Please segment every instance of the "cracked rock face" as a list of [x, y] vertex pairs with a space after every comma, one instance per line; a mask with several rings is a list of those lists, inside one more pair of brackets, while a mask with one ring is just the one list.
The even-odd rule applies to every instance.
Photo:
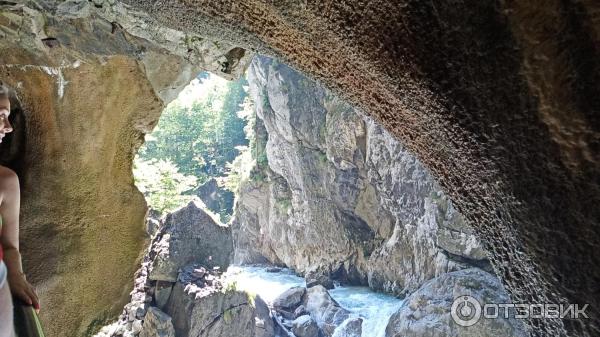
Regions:
[[425, 281], [443, 273], [472, 265], [485, 264], [485, 252], [469, 227], [423, 166], [385, 130], [350, 106], [331, 95], [326, 89], [284, 65], [265, 57], [259, 57], [252, 63], [248, 77], [258, 116], [264, 124], [267, 138], [266, 151], [269, 165], [242, 186], [233, 223], [235, 263], [271, 262], [284, 264], [308, 275], [318, 274], [356, 284], [367, 284], [374, 288], [402, 295], [415, 290]]
[[250, 55], [229, 44], [216, 42], [161, 25], [143, 13], [113, 1], [17, 1], [0, 3], [0, 79], [16, 90], [12, 106], [16, 132], [5, 138], [0, 150], [2, 162], [16, 171], [20, 178], [22, 192], [20, 237], [25, 272], [38, 290], [42, 307], [40, 315], [48, 337], [80, 337], [93, 333], [108, 320], [114, 319], [127, 301], [133, 275], [146, 237], [144, 231], [145, 201], [133, 184], [131, 169], [134, 153], [143, 141], [143, 136], [154, 127], [164, 106], [203, 69], [210, 70], [223, 76], [234, 77], [243, 72]]
[[211, 268], [217, 267], [225, 271], [229, 265], [233, 251], [231, 229], [215, 221], [203, 208], [200, 202], [193, 200], [183, 207], [167, 215], [160, 229], [161, 238], [154, 243], [154, 248], [157, 253], [154, 259], [149, 276], [151, 280], [175, 282], [181, 269], [186, 265], [192, 263], [200, 263]]
[[246, 292], [233, 291], [215, 292], [206, 296], [200, 297], [187, 293], [183, 284], [177, 283], [174, 287], [165, 311], [171, 315], [177, 336], [219, 337], [224, 336], [273, 337], [273, 324], [268, 307], [257, 295], [253, 303]]

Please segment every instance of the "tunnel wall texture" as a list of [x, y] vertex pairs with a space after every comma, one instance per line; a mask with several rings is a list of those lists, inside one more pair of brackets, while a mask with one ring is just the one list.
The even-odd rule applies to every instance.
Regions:
[[156, 124], [164, 106], [203, 69], [230, 78], [239, 76], [250, 56], [240, 49], [225, 43], [218, 44], [194, 35], [168, 29], [155, 23], [149, 18], [113, 1], [103, 4], [84, 1], [37, 1], [0, 2], [0, 79], [14, 89], [12, 116], [16, 131], [6, 136], [0, 148], [0, 159], [19, 174], [22, 192], [20, 235], [24, 269], [29, 280], [37, 289], [41, 303], [40, 317], [47, 337], [74, 337], [89, 336], [108, 321], [116, 318], [129, 298], [132, 282], [146, 240], [145, 223], [146, 204], [143, 196], [134, 185], [132, 170], [133, 158], [144, 137]]
[[599, 312], [600, 302], [600, 191], [599, 185], [600, 169], [600, 3], [588, 0], [512, 1], [277, 1], [125, 0], [134, 7], [146, 11], [161, 23], [178, 29], [221, 38], [251, 50], [279, 57], [310, 76], [321, 81], [381, 123], [417, 155], [432, 172], [491, 252], [493, 266], [516, 302], [591, 304], [587, 311], [590, 318], [581, 320], [529, 319], [531, 331], [534, 336], [600, 336]]

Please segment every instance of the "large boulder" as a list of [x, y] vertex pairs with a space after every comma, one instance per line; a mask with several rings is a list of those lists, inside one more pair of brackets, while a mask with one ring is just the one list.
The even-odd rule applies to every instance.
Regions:
[[175, 331], [172, 322], [171, 317], [159, 309], [155, 307], [150, 307], [147, 312], [144, 318], [144, 322], [139, 337], [175, 337]]
[[[502, 310], [499, 318], [493, 319], [480, 318], [474, 325], [464, 326], [457, 324], [452, 317], [452, 308], [454, 301], [465, 296], [470, 296], [480, 303], [480, 309], [487, 303], [511, 303], [510, 298], [497, 278], [487, 272], [473, 268], [444, 274], [427, 282], [418, 290], [406, 298], [403, 306], [390, 319], [386, 328], [386, 337], [494, 337], [498, 336], [515, 337], [525, 337], [529, 335], [525, 328], [524, 322], [514, 318], [514, 312], [509, 312], [509, 319], [504, 318]], [[477, 314], [474, 307], [467, 303], [473, 315]], [[461, 319], [468, 320], [472, 316], [467, 316]]]
[[329, 294], [323, 286], [317, 285], [307, 290], [304, 304], [311, 317], [313, 318], [325, 337], [331, 337], [338, 326], [342, 325], [350, 316], [350, 312], [339, 305]]
[[300, 337], [319, 337], [319, 328], [316, 322], [308, 315], [302, 315], [294, 320], [292, 323], [292, 328], [291, 330], [295, 336]]
[[349, 318], [345, 321], [338, 327], [337, 327], [331, 337], [362, 337], [362, 327], [363, 319], [359, 317], [352, 317], [354, 318]]
[[294, 287], [287, 290], [277, 297], [273, 302], [273, 306], [275, 310], [283, 310], [291, 312], [294, 312], [296, 308], [298, 308], [303, 301], [306, 293], [306, 288], [302, 287]]
[[168, 303], [165, 309], [167, 313], [171, 315], [177, 336], [219, 337], [232, 336], [259, 337], [274, 337], [274, 325], [268, 308], [264, 301], [257, 296], [253, 299], [249, 294], [231, 289], [229, 290], [204, 293], [191, 291], [190, 286], [186, 291], [186, 285], [178, 282], [174, 287]]
[[233, 248], [230, 228], [219, 223], [208, 213], [203, 208], [202, 203], [194, 199], [185, 206], [174, 212], [167, 215], [159, 231], [160, 237], [153, 247], [156, 253], [149, 276], [151, 280], [157, 280], [175, 282], [182, 267], [191, 263], [199, 263], [211, 267], [218, 267], [223, 270], [227, 268], [232, 257]]
[[290, 330], [295, 336], [344, 337], [360, 337], [362, 332], [362, 318], [352, 315], [351, 312], [343, 308], [331, 297], [326, 288], [320, 285], [316, 285], [307, 289], [303, 287], [295, 287], [288, 290], [278, 297], [272, 304], [278, 319], [281, 319], [280, 327], [286, 330]]

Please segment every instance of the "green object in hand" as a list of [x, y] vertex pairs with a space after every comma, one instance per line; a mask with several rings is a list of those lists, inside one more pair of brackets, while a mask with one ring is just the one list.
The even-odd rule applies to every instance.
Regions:
[[18, 337], [45, 337], [39, 318], [33, 306], [28, 305], [17, 299], [14, 299], [15, 302], [14, 313], [15, 331]]

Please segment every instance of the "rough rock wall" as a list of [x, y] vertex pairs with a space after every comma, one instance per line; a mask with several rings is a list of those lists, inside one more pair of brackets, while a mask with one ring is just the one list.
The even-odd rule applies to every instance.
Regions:
[[242, 72], [248, 55], [230, 59], [238, 66], [224, 67], [228, 54], [234, 47], [224, 43], [220, 45], [152, 23], [151, 19], [122, 5], [83, 1], [16, 1], [0, 3], [0, 78], [17, 90], [14, 105], [15, 133], [6, 137], [2, 149], [2, 160], [20, 174], [22, 191], [21, 242], [25, 271], [40, 295], [42, 322], [49, 337], [84, 336], [119, 313], [127, 299], [132, 277], [144, 242], [145, 201], [133, 184], [131, 169], [132, 159], [143, 138], [156, 124], [163, 107], [203, 68], [232, 77]]
[[291, 267], [302, 273], [316, 272], [356, 284], [368, 284], [374, 288], [402, 295], [415, 290], [425, 281], [444, 273], [472, 265], [485, 265], [485, 252], [466, 224], [425, 168], [387, 132], [347, 104], [334, 97], [324, 88], [285, 65], [265, 57], [256, 57], [248, 70], [248, 79], [257, 114], [267, 133], [266, 151], [268, 166], [255, 168], [250, 179], [242, 185], [232, 224], [235, 244], [235, 263], [257, 263], [266, 260]]
[[447, 1], [425, 2], [414, 0], [390, 1], [304, 1], [124, 0], [131, 5], [146, 11], [163, 23], [186, 31], [203, 32], [275, 55], [325, 84], [376, 119], [424, 163], [482, 239], [492, 256], [493, 266], [511, 293], [513, 300], [537, 303], [591, 303], [592, 319], [584, 321], [550, 319], [529, 321], [536, 335], [596, 336], [600, 331], [600, 255], [593, 253], [600, 248], [600, 187], [599, 120], [600, 37], [599, 2], [590, 0], [510, 1]]
[[153, 219], [148, 220], [159, 224], [144, 255], [140, 269], [135, 273], [134, 288], [131, 294], [131, 301], [124, 306], [122, 313], [117, 321], [102, 328], [94, 337], [144, 337], [155, 336], [168, 337], [183, 336], [216, 337], [242, 336], [255, 337], [274, 337], [274, 328], [269, 309], [261, 298], [235, 289], [237, 287], [223, 276], [223, 271], [227, 270], [232, 254], [231, 229], [218, 223], [199, 200], [194, 200], [179, 209], [167, 214], [159, 220]]
[[465, 295], [471, 296], [483, 306], [488, 303], [511, 303], [505, 290], [497, 278], [479, 269], [471, 268], [444, 274], [427, 282], [419, 289], [406, 298], [405, 302], [397, 312], [391, 316], [387, 325], [385, 337], [494, 337], [498, 336], [523, 337], [527, 336], [527, 332], [524, 328], [523, 320], [514, 318], [515, 313], [511, 311], [503, 312], [494, 319], [482, 318], [468, 326], [462, 326], [455, 323], [452, 317], [452, 305], [456, 298]]

